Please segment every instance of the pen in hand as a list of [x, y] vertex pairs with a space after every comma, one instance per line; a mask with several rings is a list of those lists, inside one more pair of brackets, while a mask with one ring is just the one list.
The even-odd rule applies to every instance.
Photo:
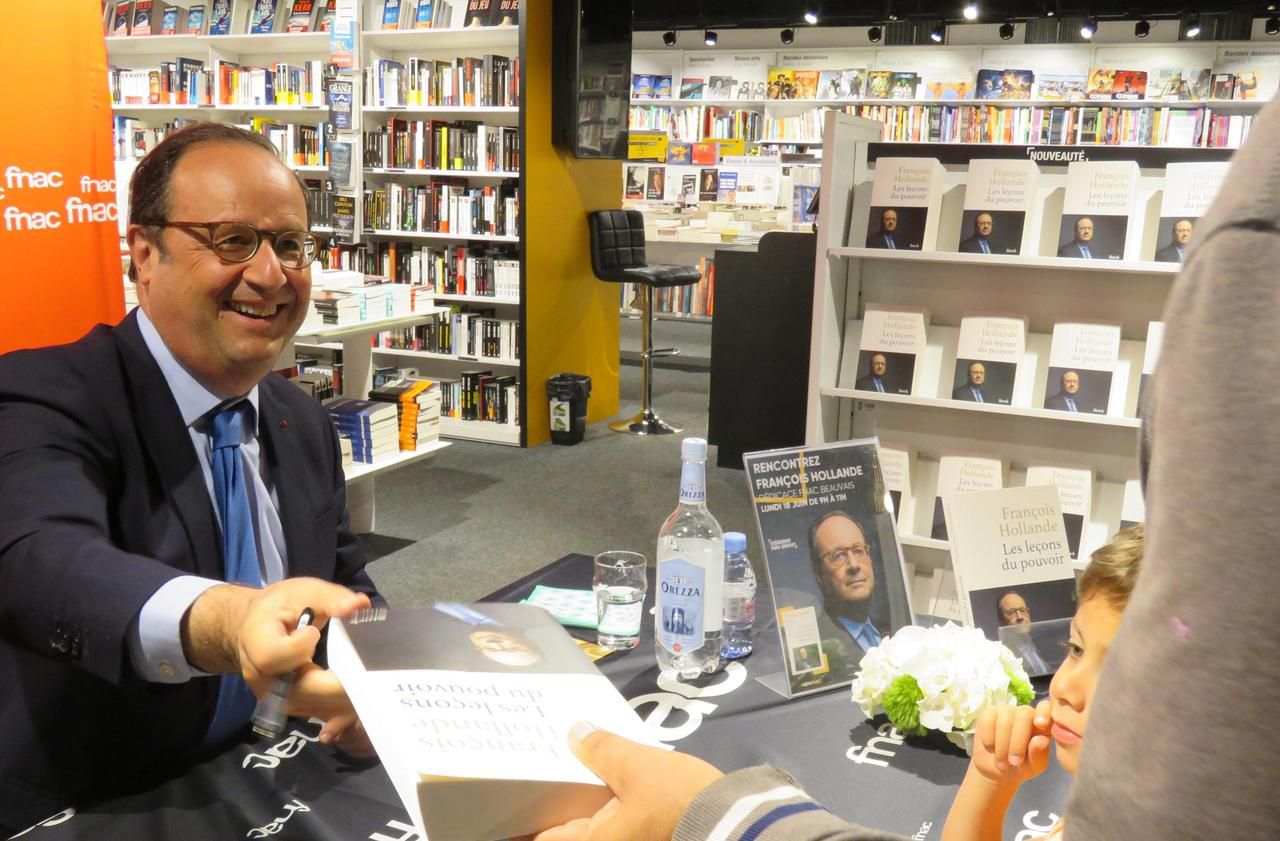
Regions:
[[[287, 720], [286, 706], [289, 693], [296, 679], [296, 672], [291, 671], [278, 676], [265, 696], [259, 700], [252, 718], [252, 728], [255, 733], [270, 738], [277, 738], [282, 734]], [[311, 625], [314, 614], [311, 608], [304, 608], [297, 622], [296, 631]]]

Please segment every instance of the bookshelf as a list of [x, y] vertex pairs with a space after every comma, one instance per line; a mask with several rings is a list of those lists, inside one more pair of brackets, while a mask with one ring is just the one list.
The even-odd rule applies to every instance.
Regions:
[[[969, 254], [945, 250], [895, 251], [848, 245], [865, 241], [875, 156], [892, 146], [878, 142], [880, 128], [872, 121], [841, 114], [827, 121], [823, 143], [841, 153], [824, 157], [821, 191], [837, 200], [823, 202], [818, 217], [819, 254], [814, 277], [814, 302], [805, 439], [810, 444], [875, 435], [887, 446], [912, 452], [911, 499], [898, 530], [907, 560], [925, 575], [950, 564], [946, 542], [929, 538], [939, 459], [943, 455], [985, 456], [1006, 462], [1005, 486], [1022, 485], [1028, 465], [1046, 464], [1089, 468], [1095, 473], [1090, 518], [1086, 523], [1077, 568], [1117, 530], [1125, 482], [1137, 478], [1137, 450], [1141, 424], [1136, 413], [1149, 322], [1159, 321], [1179, 265], [1136, 259], [1151, 248], [1165, 179], [1160, 159], [1184, 160], [1177, 151], [1144, 150], [1124, 257], [1119, 260], [1083, 260], [1041, 255], [1057, 240], [1066, 164], [1041, 163], [1031, 241], [1033, 253], [1020, 256]], [[1077, 414], [1040, 409], [1048, 375], [1050, 334], [1056, 323], [1071, 321], [1119, 324], [1121, 339], [1106, 414]], [[951, 400], [960, 318], [993, 312], [1026, 317], [1026, 350], [1014, 386], [1011, 406]], [[930, 313], [924, 350], [917, 356], [918, 375], [910, 395], [870, 392], [855, 387], [863, 313], [872, 304], [924, 308]], [[916, 154], [947, 159], [937, 249], [954, 248], [968, 164], [960, 158], [990, 156], [990, 149], [921, 144]]]

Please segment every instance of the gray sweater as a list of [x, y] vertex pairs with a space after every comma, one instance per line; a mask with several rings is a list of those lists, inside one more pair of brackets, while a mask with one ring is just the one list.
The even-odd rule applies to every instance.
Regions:
[[[1280, 618], [1271, 614], [1280, 603], [1280, 559], [1274, 532], [1280, 503], [1280, 265], [1280, 102], [1268, 105], [1255, 121], [1217, 199], [1197, 227], [1194, 245], [1169, 297], [1162, 351], [1144, 435], [1152, 445], [1147, 477], [1147, 529], [1143, 572], [1110, 652], [1091, 707], [1087, 739], [1065, 817], [1066, 841], [1186, 841], [1274, 838], [1280, 830], [1280, 764], [1270, 731], [1280, 710]], [[844, 823], [799, 794], [787, 791], [790, 779], [772, 769], [754, 768], [729, 775], [707, 789], [689, 806], [675, 834], [676, 841], [737, 840], [755, 832], [762, 841], [809, 839], [869, 841], [897, 838]]]

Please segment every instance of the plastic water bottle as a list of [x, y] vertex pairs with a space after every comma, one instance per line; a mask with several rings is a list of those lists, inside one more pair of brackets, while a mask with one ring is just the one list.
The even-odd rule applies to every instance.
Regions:
[[707, 441], [700, 438], [687, 438], [682, 441], [682, 467], [679, 504], [661, 527], [657, 540], [656, 651], [659, 667], [663, 673], [688, 681], [715, 672], [720, 666], [721, 631], [723, 618], [724, 540], [721, 527], [707, 509], [705, 470]]
[[725, 562], [723, 629], [721, 655], [722, 659], [737, 659], [750, 654], [753, 647], [753, 628], [756, 604], [756, 579], [749, 559], [746, 554], [747, 542], [746, 536], [740, 532], [727, 532], [724, 536], [726, 557]]

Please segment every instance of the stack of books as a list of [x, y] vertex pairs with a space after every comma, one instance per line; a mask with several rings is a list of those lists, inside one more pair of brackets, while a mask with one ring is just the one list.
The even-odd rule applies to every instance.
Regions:
[[397, 407], [399, 423], [399, 447], [401, 451], [414, 451], [439, 437], [440, 423], [441, 394], [439, 384], [432, 380], [420, 379], [397, 379], [384, 384], [369, 392], [370, 401], [389, 403]]
[[397, 436], [398, 414], [396, 406], [388, 403], [338, 397], [323, 401], [324, 405], [340, 434], [349, 436], [352, 444], [352, 457], [355, 462], [370, 464], [377, 458], [397, 451]]
[[314, 290], [311, 296], [311, 303], [322, 324], [326, 326], [342, 326], [356, 324], [362, 320], [361, 300], [346, 292], [331, 290]]

